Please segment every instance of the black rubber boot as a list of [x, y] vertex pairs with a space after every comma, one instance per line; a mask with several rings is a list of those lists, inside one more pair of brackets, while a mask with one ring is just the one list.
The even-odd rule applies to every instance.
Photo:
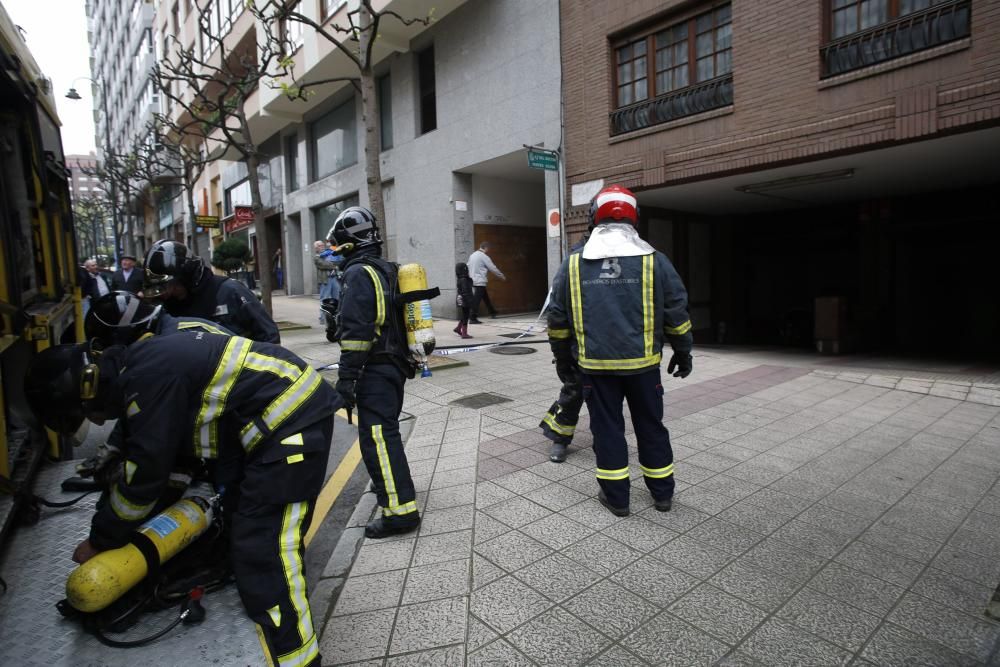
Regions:
[[415, 512], [404, 516], [380, 516], [371, 521], [366, 525], [365, 532], [365, 536], [372, 539], [379, 539], [416, 530], [420, 524], [420, 515]]
[[664, 512], [669, 512], [672, 507], [672, 498], [668, 498], [663, 500], [654, 500], [654, 506], [657, 511]]
[[558, 463], [566, 462], [568, 445], [557, 443], [552, 443], [549, 455], [550, 461]]
[[598, 495], [598, 499], [601, 504], [616, 516], [621, 517], [626, 517], [630, 515], [630, 510], [628, 507], [620, 508], [612, 506], [606, 497], [603, 491], [600, 491]]

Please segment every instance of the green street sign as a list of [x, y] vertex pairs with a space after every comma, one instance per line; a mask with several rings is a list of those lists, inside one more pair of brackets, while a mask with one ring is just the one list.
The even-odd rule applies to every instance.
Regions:
[[558, 170], [558, 157], [557, 153], [548, 151], [528, 150], [528, 159], [529, 167], [537, 169], [550, 170]]

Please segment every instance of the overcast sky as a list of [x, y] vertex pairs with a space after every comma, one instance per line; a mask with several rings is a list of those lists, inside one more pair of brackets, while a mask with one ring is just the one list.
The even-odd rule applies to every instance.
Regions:
[[[13, 22], [23, 28], [29, 48], [45, 75], [51, 79], [61, 122], [64, 151], [68, 154], [85, 154], [94, 150], [94, 127], [92, 111], [91, 83], [84, 79], [74, 82], [76, 77], [89, 77], [89, 51], [84, 0], [0, 0]], [[64, 97], [71, 86], [76, 87], [83, 99], [74, 102]]]

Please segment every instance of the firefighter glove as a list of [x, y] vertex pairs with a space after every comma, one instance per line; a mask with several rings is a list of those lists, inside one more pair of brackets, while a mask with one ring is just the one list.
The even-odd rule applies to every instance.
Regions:
[[342, 378], [337, 381], [335, 388], [336, 391], [344, 401], [346, 410], [353, 410], [357, 403], [356, 396], [356, 388], [357, 380]]
[[680, 378], [685, 378], [692, 372], [693, 366], [693, 357], [688, 353], [675, 353], [672, 356], [667, 369], [668, 374]]
[[564, 383], [575, 383], [579, 382], [577, 364], [570, 358], [556, 358], [554, 361], [558, 378]]

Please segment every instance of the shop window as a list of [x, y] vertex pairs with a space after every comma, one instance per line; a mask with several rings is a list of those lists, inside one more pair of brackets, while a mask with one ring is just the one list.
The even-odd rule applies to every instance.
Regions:
[[827, 4], [827, 42], [821, 49], [824, 76], [832, 76], [885, 61], [970, 36], [971, 0], [824, 0]]
[[616, 41], [613, 45], [614, 110], [610, 116], [612, 134], [619, 134], [732, 104], [731, 4], [726, 3], [695, 14], [681, 21], [673, 20], [646, 26]]

